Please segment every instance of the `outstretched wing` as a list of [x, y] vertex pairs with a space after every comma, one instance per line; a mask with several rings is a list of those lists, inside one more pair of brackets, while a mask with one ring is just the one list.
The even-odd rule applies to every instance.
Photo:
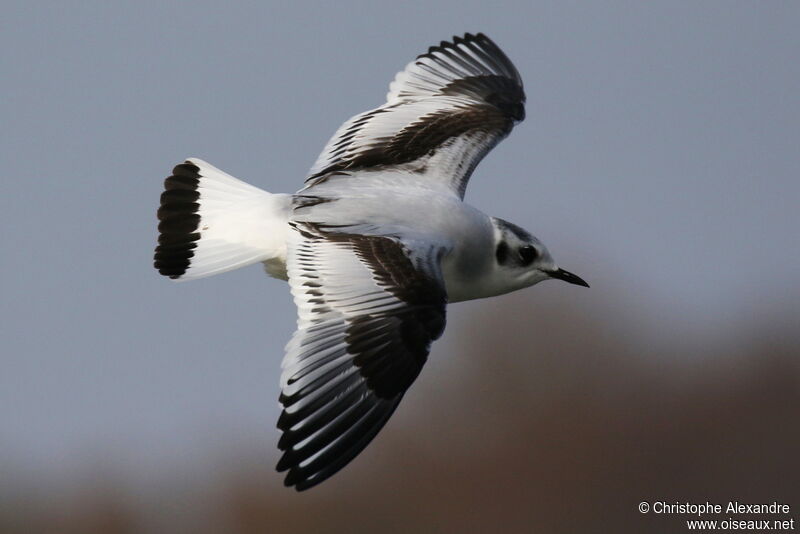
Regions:
[[444, 330], [446, 298], [439, 265], [443, 248], [422, 244], [409, 251], [408, 245], [390, 237], [329, 233], [309, 223], [293, 223], [288, 245], [287, 268], [291, 290], [298, 308], [298, 329], [286, 348], [281, 381], [283, 410], [277, 425], [283, 433], [279, 443], [283, 455], [277, 466], [278, 471], [288, 471], [284, 484], [303, 490], [318, 484], [340, 470], [365, 448], [387, 421], [426, 361], [431, 342], [439, 337]]
[[522, 81], [515, 67], [503, 52], [485, 34], [468, 34], [431, 48], [400, 72], [390, 86], [386, 104], [376, 109], [357, 115], [343, 124], [330, 140], [312, 168], [307, 182], [312, 185], [330, 173], [393, 166], [404, 166], [408, 169], [425, 175], [426, 179], [443, 181], [462, 198], [471, 173], [486, 153], [510, 133], [515, 123], [524, 119], [525, 96]]

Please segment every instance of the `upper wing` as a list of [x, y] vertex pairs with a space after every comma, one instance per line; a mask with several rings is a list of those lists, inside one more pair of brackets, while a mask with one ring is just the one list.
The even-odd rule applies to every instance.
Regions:
[[278, 471], [288, 471], [284, 484], [303, 490], [322, 482], [346, 465], [372, 440], [394, 411], [426, 360], [431, 342], [440, 336], [445, 326], [446, 297], [439, 266], [443, 248], [419, 246], [412, 251], [399, 241], [390, 237], [329, 233], [309, 223], [294, 223], [288, 242], [287, 267], [291, 289], [298, 308], [298, 329], [286, 348], [281, 381], [283, 410], [277, 425], [283, 432], [278, 446], [284, 453], [277, 466]]
[[510, 133], [515, 123], [524, 119], [525, 96], [522, 81], [515, 67], [503, 52], [485, 34], [467, 34], [431, 48], [400, 72], [390, 86], [386, 104], [376, 109], [357, 115], [343, 124], [330, 140], [312, 168], [307, 182], [313, 183], [328, 174], [345, 170], [404, 165], [432, 180], [443, 180], [463, 199], [467, 182], [474, 168], [491, 148]]

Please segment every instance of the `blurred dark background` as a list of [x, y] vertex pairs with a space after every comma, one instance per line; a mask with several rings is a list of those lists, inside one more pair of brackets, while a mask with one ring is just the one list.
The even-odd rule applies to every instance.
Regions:
[[[61, 488], [27, 486], [23, 477], [14, 481], [0, 510], [1, 532], [135, 533], [148, 531], [257, 533], [266, 532], [682, 532], [688, 515], [641, 515], [636, 508], [640, 501], [743, 503], [781, 502], [800, 507], [800, 425], [796, 414], [800, 400], [800, 336], [768, 315], [757, 316], [730, 335], [729, 343], [665, 337], [659, 340], [637, 335], [634, 324], [612, 311], [582, 309], [578, 292], [564, 306], [554, 286], [544, 296], [527, 293], [488, 300], [459, 315], [451, 355], [435, 354], [390, 424], [361, 457], [333, 479], [303, 494], [281, 487], [264, 450], [273, 443], [243, 442], [240, 436], [230, 435], [230, 450], [222, 450], [191, 476], [167, 472], [145, 491], [130, 489], [130, 483], [95, 465]], [[777, 319], [795, 310], [773, 310]]]
[[[0, 10], [0, 509], [0, 533], [301, 532], [685, 532], [684, 515], [639, 514], [639, 502], [785, 502], [800, 510], [798, 475], [800, 370], [800, 245], [800, 149], [800, 2], [488, 2], [480, 0], [385, 2], [33, 2], [6, 0]], [[353, 464], [318, 488], [300, 495], [283, 487], [276, 472], [279, 361], [296, 319], [286, 284], [266, 278], [258, 266], [188, 284], [172, 284], [151, 268], [162, 179], [181, 160], [194, 155], [271, 192], [294, 192], [329, 136], [347, 117], [381, 104], [392, 76], [429, 45], [466, 31], [487, 33], [511, 57], [525, 81], [528, 117], [476, 170], [465, 199], [487, 213], [512, 221], [543, 239], [560, 265], [588, 280], [591, 290], [552, 281], [512, 295], [451, 306], [444, 337], [434, 344], [429, 362], [386, 428]]]

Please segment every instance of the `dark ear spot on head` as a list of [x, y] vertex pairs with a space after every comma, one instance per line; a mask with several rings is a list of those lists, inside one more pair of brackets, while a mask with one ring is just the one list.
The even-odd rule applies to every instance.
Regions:
[[497, 246], [496, 253], [496, 258], [499, 265], [504, 265], [508, 255], [508, 245], [502, 240]]

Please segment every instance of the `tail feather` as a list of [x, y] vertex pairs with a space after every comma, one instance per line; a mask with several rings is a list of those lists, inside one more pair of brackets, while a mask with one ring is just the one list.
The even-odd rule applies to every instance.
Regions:
[[289, 195], [275, 195], [241, 181], [199, 159], [192, 158], [175, 167], [172, 175], [166, 178], [158, 212], [159, 235], [154, 264], [161, 274], [177, 280], [189, 280], [220, 273], [258, 262], [268, 262], [273, 265], [285, 262], [285, 242], [286, 222], [289, 206]]

